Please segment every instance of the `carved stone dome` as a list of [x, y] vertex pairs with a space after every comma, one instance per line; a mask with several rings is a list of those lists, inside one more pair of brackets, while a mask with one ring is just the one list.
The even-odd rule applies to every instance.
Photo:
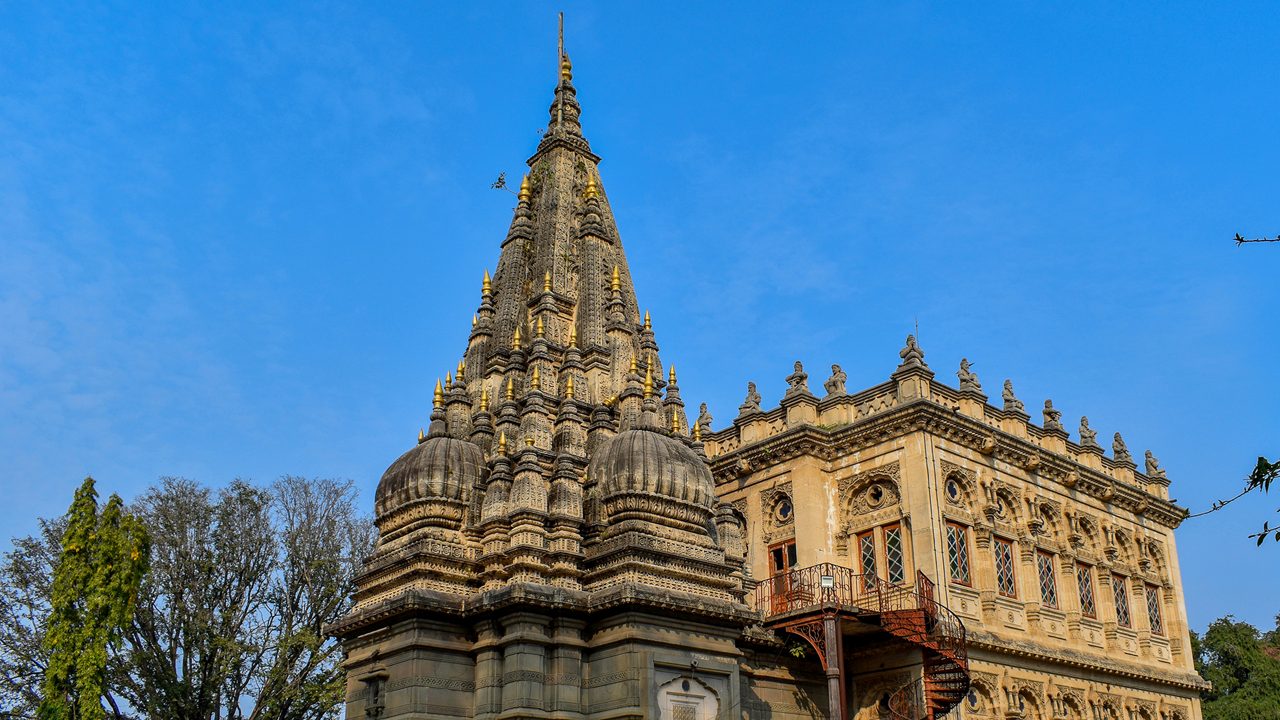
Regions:
[[484, 480], [488, 470], [482, 452], [474, 443], [434, 433], [393, 462], [381, 478], [375, 496], [375, 511], [377, 523], [384, 537], [395, 530], [428, 526], [456, 528], [460, 526], [472, 487]]
[[597, 481], [604, 511], [611, 524], [633, 519], [659, 523], [707, 535], [715, 499], [714, 482], [708, 464], [683, 443], [653, 428], [642, 427], [624, 431], [612, 438], [594, 457], [587, 473]]

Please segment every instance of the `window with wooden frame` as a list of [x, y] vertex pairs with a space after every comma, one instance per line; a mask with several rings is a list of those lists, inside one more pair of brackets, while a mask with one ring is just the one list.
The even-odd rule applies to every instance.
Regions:
[[890, 583], [899, 584], [904, 582], [906, 577], [905, 566], [905, 558], [901, 526], [897, 524], [891, 524], [883, 527], [885, 555], [886, 578]]
[[1162, 613], [1162, 604], [1160, 596], [1160, 589], [1157, 585], [1147, 584], [1145, 588], [1147, 610], [1151, 632], [1156, 635], [1163, 635], [1164, 631]]
[[1017, 587], [1012, 542], [1001, 538], [993, 538], [993, 543], [997, 584], [997, 589], [1000, 595], [1012, 598], [1017, 598]]
[[1059, 605], [1053, 554], [1043, 551], [1038, 551], [1036, 556], [1037, 572], [1042, 600], [1042, 604], [1047, 607], [1056, 609]]
[[793, 540], [771, 546], [769, 550], [771, 573], [775, 575], [781, 573], [789, 572], [797, 563], [797, 554], [795, 541]]
[[967, 586], [972, 584], [970, 571], [969, 552], [969, 528], [960, 524], [948, 522], [947, 529], [948, 567], [950, 581]]
[[1096, 619], [1097, 615], [1093, 584], [1092, 566], [1081, 563], [1077, 563], [1076, 573], [1081, 612], [1084, 617]]
[[877, 570], [875, 537], [873, 529], [857, 534], [857, 541], [860, 573], [862, 574], [864, 587], [873, 587], [878, 574]]
[[1112, 586], [1115, 604], [1116, 620], [1119, 626], [1127, 628], [1131, 627], [1131, 617], [1130, 612], [1126, 578], [1120, 575], [1112, 574]]

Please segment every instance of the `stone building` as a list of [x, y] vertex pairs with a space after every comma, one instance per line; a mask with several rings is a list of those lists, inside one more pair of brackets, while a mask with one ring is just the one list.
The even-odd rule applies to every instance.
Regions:
[[594, 153], [582, 132], [570, 61], [563, 53], [547, 131], [531, 159], [492, 279], [486, 271], [469, 341], [456, 370], [436, 385], [429, 429], [384, 474], [376, 491], [377, 548], [360, 575], [353, 611], [330, 630], [345, 645], [348, 718], [761, 719], [935, 717], [1118, 720], [1198, 720], [1200, 716], [1173, 531], [1186, 513], [1168, 500], [1168, 480], [1150, 453], [1140, 473], [1118, 434], [1108, 458], [1084, 420], [1074, 443], [1047, 400], [1041, 426], [1034, 425], [1006, 381], [1002, 408], [989, 405], [976, 376], [962, 362], [958, 389], [937, 381], [911, 336], [887, 381], [851, 395], [838, 365], [817, 396], [798, 361], [779, 407], [765, 410], [753, 384], [733, 424], [715, 431], [704, 406], [691, 427], [674, 368], [663, 365], [652, 324], [638, 303]]

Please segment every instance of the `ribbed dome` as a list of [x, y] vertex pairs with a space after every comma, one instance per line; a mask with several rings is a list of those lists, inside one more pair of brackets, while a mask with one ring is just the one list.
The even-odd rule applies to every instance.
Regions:
[[711, 510], [715, 496], [713, 479], [708, 465], [685, 444], [654, 429], [640, 428], [623, 431], [610, 440], [593, 459], [588, 472], [590, 476], [598, 481], [602, 497], [607, 503], [611, 497], [632, 494], [657, 495]]
[[381, 526], [384, 517], [405, 507], [422, 501], [435, 500], [458, 508], [458, 520], [466, 489], [483, 480], [488, 471], [482, 453], [476, 444], [439, 434], [431, 436], [401, 456], [386, 470], [379, 483], [375, 497], [375, 512]]

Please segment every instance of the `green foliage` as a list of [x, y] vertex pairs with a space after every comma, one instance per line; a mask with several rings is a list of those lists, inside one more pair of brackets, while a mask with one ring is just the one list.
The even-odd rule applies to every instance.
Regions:
[[45, 720], [99, 720], [106, 716], [100, 700], [107, 694], [108, 655], [119, 643], [123, 629], [132, 620], [139, 586], [148, 566], [149, 536], [139, 521], [124, 510], [120, 497], [112, 495], [100, 513], [93, 479], [88, 477], [77, 491], [69, 510], [50, 589], [48, 621], [42, 643], [47, 656], [38, 715]]
[[13, 549], [4, 554], [0, 567], [0, 706], [14, 717], [35, 717], [42, 696], [40, 692], [48, 657], [44, 644], [50, 610], [50, 599], [53, 571], [59, 555], [65, 519], [40, 522], [40, 535], [14, 539]]
[[[1248, 479], [1247, 489], [1251, 490], [1260, 488], [1264, 493], [1269, 491], [1271, 486], [1280, 475], [1280, 460], [1272, 462], [1263, 457], [1259, 457], [1257, 464]], [[1249, 536], [1256, 539], [1259, 546], [1263, 544], [1270, 533], [1275, 541], [1280, 542], [1280, 526], [1271, 527], [1269, 521], [1264, 523], [1262, 531]]]
[[1234, 621], [1231, 615], [1213, 622], [1203, 636], [1192, 635], [1192, 646], [1197, 671], [1213, 685], [1213, 689], [1203, 695], [1203, 711], [1205, 720], [1255, 720], [1259, 718], [1280, 718], [1280, 643], [1280, 616], [1277, 616], [1277, 628], [1262, 636], [1252, 625]]

